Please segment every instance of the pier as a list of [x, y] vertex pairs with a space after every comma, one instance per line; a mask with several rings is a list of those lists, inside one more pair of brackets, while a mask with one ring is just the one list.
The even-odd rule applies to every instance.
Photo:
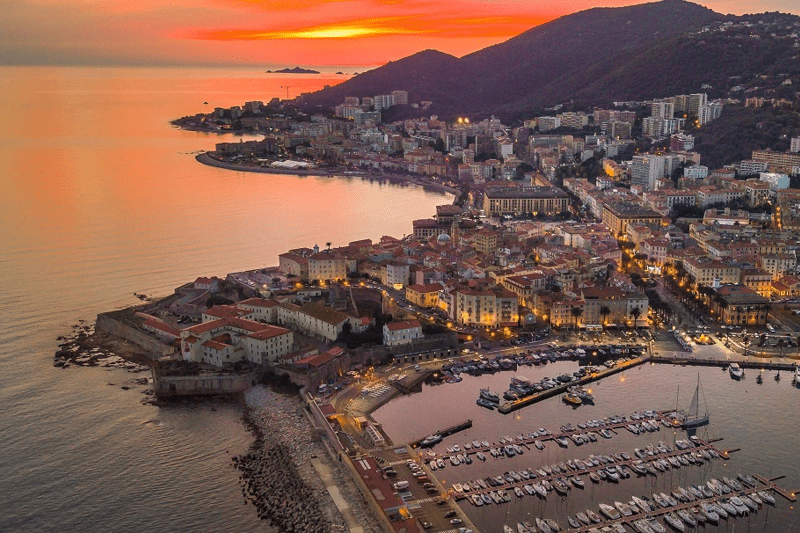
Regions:
[[[506, 483], [502, 485], [479, 490], [471, 490], [467, 493], [457, 493], [455, 496], [456, 500], [463, 500], [474, 494], [481, 494], [499, 490], [513, 489], [515, 487], [522, 487], [527, 484], [545, 481], [551, 481], [555, 479], [575, 476], [586, 475], [590, 473], [605, 469], [608, 465], [601, 462], [599, 466], [592, 466], [582, 469], [570, 470], [567, 472], [557, 472], [543, 477], [538, 475], [535, 479], [524, 480], [512, 483]], [[663, 453], [659, 453], [641, 458], [634, 456], [629, 460], [616, 461], [610, 464], [617, 466], [629, 466], [640, 461], [646, 464], [658, 459], [667, 459], [671, 457], [678, 457], [695, 451], [711, 449], [715, 451], [719, 457], [724, 459], [728, 457], [727, 452], [716, 448], [713, 444], [700, 440], [697, 444], [688, 448], [682, 449], [675, 449], [674, 451]], [[641, 474], [635, 474], [638, 476], [644, 476]]]
[[568, 388], [577, 385], [584, 385], [596, 381], [642, 364], [650, 360], [650, 355], [645, 355], [608, 368], [583, 377], [576, 381], [569, 382], [541, 392], [513, 401], [505, 402], [498, 407], [498, 413], [507, 414], [524, 407], [566, 392]]
[[[472, 427], [473, 423], [472, 419], [469, 419], [461, 423], [439, 430], [435, 431], [432, 435], [440, 434], [443, 438], [445, 437], [467, 429]], [[420, 444], [427, 436], [420, 439], [410, 442], [409, 445], [412, 448], [418, 448]]]
[[[699, 498], [693, 501], [687, 502], [681, 502], [676, 506], [655, 509], [644, 513], [634, 513], [632, 516], [624, 517], [614, 520], [605, 520], [600, 523], [577, 528], [570, 528], [562, 531], [566, 533], [587, 533], [597, 528], [614, 524], [623, 524], [629, 526], [635, 531], [637, 530], [633, 524], [634, 522], [644, 518], [656, 518], [671, 512], [676, 512], [682, 510], [686, 510], [691, 513], [693, 508], [706, 503], [715, 503], [722, 499], [728, 498], [732, 496], [750, 495], [759, 491], [772, 489], [782, 496], [787, 497], [779, 487], [757, 475], [753, 475], [754, 478], [765, 485], [753, 487], [745, 487], [740, 491], [733, 491], [729, 494], [721, 496], [716, 495], [710, 498]], [[758, 508], [772, 504], [765, 503]], [[738, 515], [731, 518], [736, 519]], [[754, 513], [757, 511], [749, 511]]]
[[735, 360], [713, 359], [700, 359], [692, 357], [682, 357], [660, 356], [650, 356], [650, 361], [655, 363], [696, 366], [711, 366], [724, 367], [728, 366], [733, 362], [738, 363], [740, 367], [748, 369], [762, 370], [773, 370], [793, 372], [798, 363], [783, 363], [773, 362], [768, 359], [761, 361]]

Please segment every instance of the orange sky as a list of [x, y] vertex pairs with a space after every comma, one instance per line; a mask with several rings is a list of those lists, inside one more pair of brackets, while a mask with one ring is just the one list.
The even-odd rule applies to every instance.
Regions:
[[[381, 64], [429, 48], [460, 56], [507, 39], [537, 25], [566, 14], [596, 6], [614, 7], [639, 2], [627, 0], [561, 0], [544, 4], [526, 1], [488, 0], [451, 0], [447, 2], [420, 0], [174, 0], [167, 3], [154, 0], [7, 0], [0, 24], [0, 64], [232, 64], [268, 66], [368, 66]], [[767, 10], [800, 13], [800, 2], [781, 0], [713, 0], [704, 4], [718, 12], [739, 14]]]

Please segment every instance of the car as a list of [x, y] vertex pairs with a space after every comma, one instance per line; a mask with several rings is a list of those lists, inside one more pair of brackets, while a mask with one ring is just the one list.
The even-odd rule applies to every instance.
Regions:
[[417, 371], [419, 371], [421, 368], [419, 364], [415, 364], [417, 365], [414, 365], [414, 369]]
[[447, 501], [445, 500], [438, 500], [436, 503], [437, 506], [442, 506], [447, 504]]
[[464, 522], [460, 519], [458, 518], [454, 518], [450, 520], [450, 524], [453, 525], [458, 525], [463, 523]]
[[432, 523], [428, 522], [422, 522], [422, 526], [424, 530], [430, 529], [434, 527]]
[[444, 514], [445, 519], [446, 518], [451, 518], [456, 516], [457, 514], [455, 510], [451, 510]]

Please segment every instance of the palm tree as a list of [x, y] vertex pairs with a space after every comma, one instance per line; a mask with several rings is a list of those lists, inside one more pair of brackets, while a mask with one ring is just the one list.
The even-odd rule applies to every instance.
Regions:
[[599, 310], [600, 315], [603, 317], [603, 326], [605, 327], [607, 320], [608, 315], [610, 315], [611, 311], [608, 306], [601, 306]]
[[578, 321], [579, 317], [583, 314], [583, 308], [579, 307], [572, 307], [571, 309], [571, 313], [575, 320], [575, 330], [579, 329], [578, 328]]
[[631, 317], [633, 317], [634, 323], [634, 328], [636, 328], [638, 319], [641, 314], [641, 312], [640, 308], [636, 307], [634, 307], [630, 312]]
[[326, 243], [326, 247], [329, 251], [330, 249], [332, 244], [331, 242], [328, 242]]

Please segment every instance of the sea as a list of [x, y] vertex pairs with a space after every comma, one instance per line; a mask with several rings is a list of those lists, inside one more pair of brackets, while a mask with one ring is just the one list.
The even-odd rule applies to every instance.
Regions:
[[63, 370], [52, 366], [58, 336], [71, 334], [73, 325], [92, 322], [97, 313], [140, 303], [133, 293], [161, 296], [198, 277], [277, 265], [278, 254], [295, 247], [338, 246], [360, 238], [401, 237], [412, 231], [411, 220], [433, 216], [436, 205], [452, 202], [453, 196], [348, 177], [321, 177], [244, 173], [203, 166], [193, 156], [238, 136], [183, 131], [172, 126], [169, 120], [255, 100], [290, 97], [347, 79], [332, 72], [315, 75], [270, 75], [259, 69], [0, 67], [0, 360], [0, 532], [116, 532], [167, 531], [216, 532], [269, 531], [244, 504], [231, 456], [245, 451], [253, 440], [242, 425], [239, 407], [230, 403], [183, 404], [164, 408], [142, 405], [145, 387], [130, 382], [139, 376], [120, 369], [71, 367]]

